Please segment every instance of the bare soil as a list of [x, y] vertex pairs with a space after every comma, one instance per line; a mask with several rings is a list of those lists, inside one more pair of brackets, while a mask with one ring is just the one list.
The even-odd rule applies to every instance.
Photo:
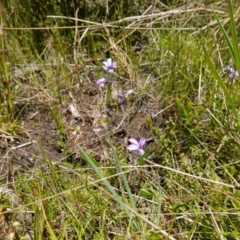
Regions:
[[[93, 131], [96, 127], [102, 125], [104, 119], [107, 120], [108, 131], [116, 148], [119, 153], [126, 154], [126, 147], [128, 143], [128, 138], [131, 137], [138, 139], [144, 137], [148, 139], [147, 144], [144, 148], [154, 148], [154, 137], [146, 123], [146, 117], [151, 116], [156, 127], [163, 128], [164, 124], [164, 118], [163, 113], [158, 114], [163, 108], [161, 101], [146, 94], [134, 94], [129, 100], [129, 104], [125, 105], [119, 104], [117, 100], [113, 100], [108, 106], [103, 107], [102, 100], [106, 90], [100, 88], [93, 82], [85, 84], [77, 84], [70, 90], [62, 90], [61, 95], [62, 103], [53, 104], [49, 99], [30, 98], [26, 101], [16, 104], [20, 113], [18, 121], [19, 126], [14, 135], [11, 135], [4, 131], [1, 133], [0, 138], [1, 143], [0, 148], [0, 172], [2, 177], [6, 178], [10, 178], [14, 169], [26, 169], [35, 167], [43, 163], [48, 160], [55, 162], [67, 161], [76, 163], [81, 162], [79, 152], [76, 146], [80, 146], [99, 161], [105, 161], [111, 158], [107, 137], [107, 132], [104, 128], [100, 131]], [[54, 117], [54, 111], [58, 110], [58, 118]]]

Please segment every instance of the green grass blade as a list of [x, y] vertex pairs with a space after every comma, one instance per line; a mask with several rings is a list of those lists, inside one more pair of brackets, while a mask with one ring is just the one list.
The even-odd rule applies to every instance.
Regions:
[[233, 45], [230, 38], [229, 37], [227, 33], [222, 24], [216, 14], [215, 17], [217, 21], [221, 31], [226, 41], [229, 48], [230, 52], [232, 56], [232, 58], [235, 62], [235, 57]]
[[229, 92], [221, 77], [219, 75], [210, 58], [209, 57], [207, 52], [204, 46], [203, 46], [205, 57], [208, 64], [214, 76], [217, 80], [225, 95], [227, 104], [232, 110], [233, 113], [236, 119], [238, 119], [237, 111], [236, 110], [235, 105]]
[[134, 199], [129, 185], [126, 177], [123, 173], [123, 172], [124, 172], [122, 168], [116, 152], [111, 140], [110, 136], [108, 134], [108, 139], [110, 146], [111, 149], [113, 153], [114, 158], [116, 162], [117, 167], [120, 173], [122, 173], [121, 175], [123, 180], [124, 185], [129, 197], [130, 202], [133, 209], [136, 210], [136, 204]]
[[43, 239], [44, 223], [45, 221], [43, 217], [42, 211], [39, 206], [36, 206], [36, 208], [34, 216], [34, 239], [38, 240], [39, 239]]
[[50, 238], [50, 239], [54, 240], [58, 240], [58, 239], [49, 223], [48, 219], [47, 218], [46, 213], [44, 208], [43, 203], [41, 203], [42, 213], [45, 221], [46, 227], [46, 228], [48, 231]]
[[237, 70], [240, 71], [240, 58], [238, 44], [238, 40], [236, 31], [236, 27], [235, 24], [233, 11], [232, 6], [230, 0], [228, 0], [229, 4], [230, 23], [231, 30], [232, 44], [234, 53], [234, 57], [235, 63], [237, 67]]
[[[133, 215], [132, 213], [126, 205], [122, 200], [121, 198], [113, 188], [111, 185], [100, 170], [97, 168], [95, 164], [92, 160], [80, 146], [77, 146], [77, 147], [83, 156], [84, 158], [87, 162], [92, 168], [102, 181], [104, 184], [108, 189], [114, 197], [114, 198], [120, 205], [128, 216], [131, 218], [133, 217]], [[137, 222], [133, 220], [133, 222], [136, 228], [138, 225], [135, 223]]]
[[216, 14], [215, 13], [215, 17], [217, 21], [221, 31], [226, 41], [232, 57], [237, 67], [237, 69], [240, 73], [240, 57], [238, 45], [238, 41], [235, 24], [233, 11], [232, 6], [230, 1], [228, 1], [229, 5], [230, 24], [231, 32], [231, 39], [228, 35], [222, 24]]
[[158, 195], [159, 193], [158, 198], [158, 205], [157, 212], [156, 221], [156, 225], [160, 225], [161, 217], [161, 199], [162, 201], [161, 196], [162, 198], [161, 193], [161, 188], [160, 177], [159, 174], [157, 179], [158, 185]]

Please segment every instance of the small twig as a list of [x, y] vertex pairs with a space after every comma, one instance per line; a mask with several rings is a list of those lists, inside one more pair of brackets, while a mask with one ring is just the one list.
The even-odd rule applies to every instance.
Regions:
[[170, 104], [170, 105], [160, 111], [154, 115], [152, 115], [152, 118], [154, 118], [158, 115], [162, 113], [169, 108], [175, 104]]
[[[74, 61], [76, 64], [77, 60], [77, 51], [76, 46], [78, 34], [78, 21], [75, 21], [75, 27], [76, 25], [75, 32], [75, 33], [73, 45], [73, 53]], [[75, 13], [75, 18], [77, 19], [79, 9], [78, 7]]]
[[11, 147], [11, 150], [16, 150], [14, 149], [22, 148], [26, 146], [30, 145], [36, 141], [31, 141], [26, 143], [13, 147]]

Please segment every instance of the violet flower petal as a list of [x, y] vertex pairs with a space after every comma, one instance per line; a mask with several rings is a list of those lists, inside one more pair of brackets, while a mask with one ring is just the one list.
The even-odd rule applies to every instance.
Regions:
[[131, 144], [127, 146], [127, 150], [134, 151], [138, 152], [137, 153], [137, 154], [142, 155], [146, 152], [141, 148], [145, 145], [146, 141], [146, 138], [142, 137], [139, 142], [137, 140], [133, 138], [129, 138], [129, 141]]
[[105, 78], [101, 78], [97, 80], [96, 79], [96, 84], [101, 85], [99, 86], [104, 87], [105, 83], [106, 83], [106, 79]]
[[103, 130], [105, 128], [103, 126], [99, 125], [93, 128], [94, 133], [95, 132], [99, 132]]
[[117, 94], [117, 96], [118, 100], [122, 102], [124, 100], [124, 96], [121, 94]]
[[138, 143], [140, 147], [143, 147], [144, 146], [146, 142], [146, 137], [145, 139], [144, 137], [140, 139], [139, 143]]
[[103, 63], [105, 66], [109, 66], [109, 59], [105, 60], [107, 61], [103, 61]]
[[137, 140], [133, 138], [129, 138], [129, 142], [139, 147], [139, 144]]
[[134, 151], [135, 150], [139, 150], [139, 146], [138, 146], [134, 144], [131, 144], [127, 146], [127, 150]]
[[112, 61], [112, 60], [113, 59], [109, 58], [105, 61], [103, 61], [103, 69], [111, 73], [115, 72], [114, 71], [114, 68], [116, 68], [117, 63]]
[[133, 93], [134, 91], [134, 89], [131, 89], [127, 91], [126, 94], [127, 95], [129, 95]]
[[137, 152], [139, 155], [143, 155], [145, 151], [142, 149], [138, 149]]
[[227, 65], [225, 69], [229, 72], [228, 77], [234, 81], [238, 79], [239, 75], [238, 71], [234, 69], [232, 65]]

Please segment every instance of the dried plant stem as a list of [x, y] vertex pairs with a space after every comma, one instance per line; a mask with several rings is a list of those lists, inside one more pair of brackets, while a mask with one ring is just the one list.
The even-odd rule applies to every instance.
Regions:
[[6, 54], [4, 40], [4, 33], [2, 29], [3, 23], [3, 19], [2, 8], [0, 4], [0, 22], [1, 20], [0, 27], [0, 72], [2, 73], [1, 78], [2, 85], [3, 91], [3, 95], [2, 93], [0, 103], [4, 103], [4, 101], [7, 101], [7, 109], [8, 117], [12, 118], [10, 117], [13, 115], [14, 111], [14, 107], [12, 99], [11, 87], [11, 83], [9, 77], [6, 64]]

